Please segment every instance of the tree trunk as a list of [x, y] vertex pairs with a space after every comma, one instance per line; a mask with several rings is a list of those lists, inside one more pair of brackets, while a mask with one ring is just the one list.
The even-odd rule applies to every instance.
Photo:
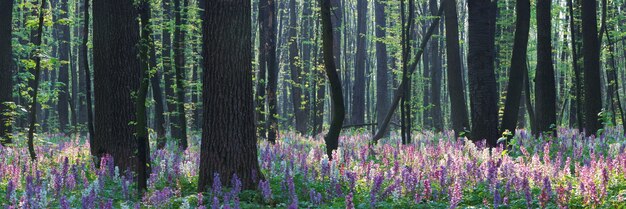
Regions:
[[579, 63], [580, 59], [578, 55], [578, 44], [577, 44], [579, 32], [576, 30], [574, 10], [573, 0], [567, 0], [568, 11], [569, 21], [569, 25], [571, 37], [572, 64], [573, 71], [575, 75], [574, 86], [576, 105], [572, 105], [573, 109], [572, 112], [575, 117], [570, 122], [576, 121], [577, 127], [582, 132], [584, 123], [583, 120], [583, 100], [585, 100], [582, 95], [583, 90], [581, 86], [581, 79]]
[[331, 9], [330, 0], [320, 0], [322, 32], [322, 48], [324, 56], [324, 64], [327, 76], [329, 80], [331, 90], [332, 110], [332, 118], [328, 134], [325, 137], [326, 148], [328, 157], [332, 160], [332, 152], [338, 148], [338, 140], [345, 115], [342, 91], [341, 86], [341, 81], [337, 73], [333, 53], [333, 30], [331, 18]]
[[267, 77], [266, 96], [261, 103], [266, 102], [268, 113], [261, 117], [267, 118], [266, 124], [258, 124], [261, 126], [265, 126], [265, 130], [267, 130], [267, 137], [270, 142], [275, 142], [277, 135], [278, 126], [276, 116], [276, 104], [277, 97], [276, 93], [278, 76], [278, 69], [276, 57], [276, 16], [274, 0], [264, 0], [259, 3], [259, 20], [260, 28], [262, 28], [260, 54], [264, 57], [259, 64], [260, 64], [262, 68], [267, 70]]
[[551, 0], [543, 0], [537, 2], [537, 64], [535, 80], [535, 113], [535, 127], [537, 128], [533, 133], [537, 136], [544, 134], [556, 136], [556, 88], [552, 56], [551, 33]]
[[256, 189], [258, 178], [262, 178], [257, 158], [257, 144], [254, 117], [254, 110], [252, 76], [251, 11], [250, 0], [227, 0], [225, 1], [205, 1], [204, 6], [202, 29], [203, 33], [203, 91], [203, 108], [204, 112], [198, 192], [204, 192], [214, 181], [214, 174], [219, 174], [220, 182], [230, 182], [231, 177], [235, 174], [241, 179], [243, 189]]
[[468, 69], [470, 100], [470, 104], [472, 115], [472, 127], [471, 136], [474, 141], [486, 139], [489, 146], [496, 146], [497, 139], [499, 138], [498, 129], [498, 107], [497, 103], [498, 95], [496, 91], [496, 83], [494, 71], [495, 9], [495, 4], [488, 0], [476, 0], [472, 1], [468, 1], [469, 46], [468, 57]]
[[360, 124], [364, 123], [365, 109], [365, 65], [367, 53], [366, 49], [367, 15], [367, 10], [368, 4], [367, 0], [358, 0], [357, 3], [357, 31], [356, 38], [357, 42], [356, 49], [355, 72], [355, 80], [353, 88], [352, 100], [351, 123], [354, 124]]
[[[58, 100], [57, 107], [59, 123], [59, 129], [62, 133], [66, 133], [68, 127], [69, 121], [69, 73], [69, 65], [71, 61], [69, 56], [70, 52], [70, 29], [68, 23], [63, 23], [59, 24], [59, 20], [57, 20], [58, 27], [56, 26], [58, 30], [56, 34], [58, 39], [58, 56], [60, 63], [59, 73], [58, 78], [58, 82], [62, 83], [62, 84], [58, 93]], [[67, 19], [69, 14], [68, 5], [68, 0], [60, 0], [58, 3], [60, 4], [58, 8], [62, 11], [60, 14], [59, 19]]]
[[30, 106], [29, 117], [29, 123], [28, 137], [27, 141], [30, 157], [33, 162], [37, 158], [34, 147], [34, 134], [36, 130], [37, 114], [37, 109], [39, 86], [41, 70], [41, 58], [43, 53], [40, 48], [42, 41], [44, 21], [44, 17], [46, 5], [46, 0], [42, 0], [39, 8], [38, 19], [38, 26], [36, 34], [32, 34], [34, 38], [35, 51], [32, 53], [32, 57], [35, 61], [36, 65], [34, 71], [33, 91], [31, 93], [32, 102]]
[[137, 20], [137, 11], [132, 1], [118, 0], [94, 0], [93, 11], [93, 44], [94, 62], [95, 134], [92, 146], [92, 155], [99, 157], [109, 153], [114, 159], [115, 164], [123, 172], [127, 170], [136, 171], [138, 161], [136, 157], [137, 145], [136, 127], [128, 125], [136, 120], [136, 102], [132, 94], [139, 89], [140, 78], [141, 74], [138, 45], [139, 41], [139, 26]]
[[518, 122], [519, 112], [521, 104], [524, 77], [527, 59], [527, 52], [529, 32], [530, 22], [530, 0], [518, 0], [516, 3], [516, 25], [513, 49], [511, 60], [511, 66], [507, 90], [507, 94], [500, 132], [510, 131], [513, 135], [515, 133], [516, 125]]
[[308, 120], [306, 116], [307, 113], [305, 107], [302, 106], [303, 97], [301, 84], [303, 75], [302, 74], [301, 63], [299, 63], [298, 53], [297, 22], [297, 4], [295, 0], [290, 0], [290, 10], [289, 8], [290, 16], [289, 41], [290, 76], [292, 81], [291, 98], [293, 102], [294, 109], [295, 123], [295, 130], [302, 134], [306, 134], [307, 130], [307, 124]]
[[387, 50], [385, 42], [386, 32], [386, 17], [385, 12], [386, 2], [375, 1], [375, 19], [376, 23], [375, 32], [377, 40], [376, 43], [376, 90], [376, 96], [377, 124], [382, 124], [384, 120], [384, 117], [387, 113], [389, 102], [388, 90], [389, 88], [388, 84], [389, 78], [388, 65], [387, 61], [388, 59]]
[[174, 0], [175, 21], [174, 42], [175, 70], [176, 89], [175, 92], [176, 96], [175, 117], [177, 117], [177, 124], [171, 127], [174, 128], [172, 137], [177, 140], [178, 144], [181, 149], [186, 150], [188, 145], [187, 138], [187, 125], [186, 114], [184, 106], [185, 102], [185, 72], [186, 68], [185, 55], [185, 32], [184, 28], [186, 24], [186, 14], [187, 0]]
[[9, 113], [13, 111], [11, 107], [13, 85], [12, 80], [14, 65], [13, 67], [12, 44], [11, 45], [12, 32], [13, 0], [9, 0], [7, 1], [0, 1], [0, 144], [4, 145], [12, 143], [12, 134], [11, 136], [12, 128], [11, 117], [9, 117]]
[[[95, 132], [93, 116], [92, 94], [92, 90], [91, 73], [88, 61], [88, 48], [89, 26], [89, 21], [90, 17], [89, 14], [90, 0], [85, 0], [83, 11], [84, 18], [83, 27], [81, 49], [81, 61], [83, 72], [83, 77], [85, 81], [85, 89], [86, 111], [85, 115], [87, 115], [87, 125], [89, 136], [89, 140], [90, 144], [93, 144], [93, 139], [95, 136]], [[91, 153], [97, 153], [93, 146], [91, 146]]]
[[600, 74], [600, 61], [599, 56], [600, 56], [596, 14], [596, 0], [582, 0], [582, 13], [583, 43], [584, 69], [585, 106], [585, 127], [587, 135], [591, 135], [596, 134], [598, 130], [602, 128], [602, 124], [600, 123], [598, 114], [601, 112], [602, 104]]
[[458, 22], [456, 0], [445, 0], [443, 6], [445, 10], [445, 14], [447, 63], [448, 89], [451, 105], [451, 109], [452, 127], [457, 137], [462, 133], [466, 132], [466, 129], [469, 129], [469, 125], [467, 109], [465, 98], [465, 91], [463, 83], [463, 72], [460, 54], [459, 41]]
[[138, 161], [137, 168], [138, 188], [138, 193], [142, 195], [147, 189], [147, 180], [149, 176], [150, 165], [149, 156], [150, 153], [148, 128], [147, 119], [148, 121], [146, 103], [148, 90], [150, 83], [150, 71], [153, 66], [151, 64], [152, 62], [149, 57], [154, 47], [152, 40], [152, 31], [150, 22], [151, 10], [149, 0], [142, 0], [139, 7], [141, 28], [140, 54], [139, 55], [141, 62], [140, 66], [142, 71], [140, 79], [140, 85], [137, 91], [136, 101], [135, 105], [136, 109], [136, 123], [135, 125], [137, 142], [137, 157]]
[[[431, 99], [432, 107], [431, 112], [432, 124], [435, 131], [439, 132], [443, 131], [443, 124], [441, 102], [441, 91], [442, 73], [442, 69], [441, 54], [439, 50], [439, 40], [435, 40], [431, 42], [430, 54], [431, 54], [431, 90]], [[433, 16], [437, 15], [437, 0], [429, 0], [429, 5], [430, 11]], [[439, 30], [435, 30], [434, 36], [438, 38]]]

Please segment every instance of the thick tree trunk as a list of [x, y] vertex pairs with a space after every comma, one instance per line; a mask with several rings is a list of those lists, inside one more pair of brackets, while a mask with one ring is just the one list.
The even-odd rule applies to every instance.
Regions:
[[328, 157], [332, 160], [332, 152], [338, 148], [338, 140], [345, 116], [344, 106], [341, 85], [341, 81], [336, 70], [333, 53], [333, 30], [331, 18], [331, 9], [330, 0], [320, 0], [321, 12], [322, 36], [322, 48], [324, 56], [324, 64], [327, 76], [330, 84], [332, 105], [331, 107], [332, 111], [332, 118], [328, 134], [325, 137], [326, 149]]
[[367, 10], [368, 4], [367, 0], [357, 0], [357, 31], [356, 38], [357, 42], [356, 49], [355, 72], [355, 80], [353, 88], [352, 100], [351, 123], [354, 124], [360, 124], [364, 123], [365, 109], [365, 70], [365, 65], [367, 53], [366, 49], [367, 17]]
[[532, 132], [537, 136], [544, 134], [556, 135], [556, 88], [553, 63], [552, 58], [551, 31], [551, 0], [543, 0], [537, 2], [537, 64], [535, 80], [535, 113], [535, 125], [537, 129]]
[[12, 111], [10, 103], [13, 101], [12, 96], [13, 84], [12, 82], [13, 70], [12, 43], [11, 45], [12, 32], [13, 0], [9, 0], [7, 1], [0, 1], [0, 144], [4, 145], [12, 143], [12, 126], [11, 119], [7, 114]]
[[499, 138], [498, 129], [498, 107], [497, 103], [498, 95], [496, 91], [496, 83], [494, 71], [495, 7], [496, 8], [495, 4], [489, 0], [474, 0], [468, 2], [469, 45], [468, 58], [468, 69], [470, 100], [470, 104], [472, 115], [472, 125], [471, 138], [475, 141], [486, 139], [489, 146], [496, 146], [497, 139]]
[[132, 122], [136, 122], [136, 115], [135, 100], [132, 94], [139, 89], [140, 77], [141, 73], [138, 47], [139, 39], [139, 26], [137, 20], [137, 11], [132, 1], [118, 0], [94, 0], [93, 11], [93, 37], [94, 71], [95, 119], [95, 134], [92, 146], [92, 155], [101, 157], [105, 154], [110, 154], [114, 159], [115, 165], [119, 167], [122, 172], [127, 170], [136, 171], [138, 161], [136, 157], [137, 145], [137, 138], [134, 126], [128, 126]]
[[602, 124], [600, 123], [598, 113], [601, 113], [602, 105], [600, 74], [600, 51], [597, 28], [596, 9], [596, 0], [582, 0], [582, 13], [583, 43], [584, 69], [585, 106], [585, 127], [587, 135], [592, 135], [602, 128]]
[[388, 64], [387, 62], [388, 58], [386, 45], [384, 41], [386, 34], [386, 17], [385, 12], [386, 2], [379, 1], [375, 1], [375, 18], [376, 24], [375, 31], [377, 40], [376, 43], [376, 67], [377, 65], [376, 74], [376, 99], [377, 121], [378, 124], [382, 124], [384, 120], [384, 116], [388, 113], [387, 112], [389, 105], [389, 96], [388, 92], [389, 87], [388, 83], [389, 79]]
[[446, 0], [442, 7], [445, 7], [445, 14], [447, 62], [448, 72], [447, 70], [448, 82], [448, 88], [451, 105], [451, 110], [452, 126], [457, 137], [462, 133], [469, 129], [469, 125], [467, 109], [465, 98], [465, 91], [463, 83], [463, 71], [460, 54], [457, 9], [457, 5], [455, 0]]
[[507, 90], [507, 94], [500, 132], [510, 131], [513, 135], [515, 133], [516, 125], [518, 122], [520, 108], [523, 104], [521, 103], [524, 77], [525, 68], [526, 68], [528, 42], [530, 22], [530, 0], [518, 0], [516, 4], [516, 25], [513, 49], [511, 60], [511, 66]]
[[221, 182], [230, 182], [231, 177], [235, 174], [241, 179], [243, 189], [256, 189], [258, 179], [262, 178], [257, 158], [257, 147], [256, 134], [253, 114], [254, 113], [252, 75], [251, 12], [250, 0], [228, 0], [224, 1], [205, 1], [204, 6], [202, 30], [203, 28], [203, 65], [204, 69], [203, 78], [203, 104], [204, 116], [201, 149], [200, 172], [198, 191], [203, 192], [214, 182], [214, 174], [219, 174]]

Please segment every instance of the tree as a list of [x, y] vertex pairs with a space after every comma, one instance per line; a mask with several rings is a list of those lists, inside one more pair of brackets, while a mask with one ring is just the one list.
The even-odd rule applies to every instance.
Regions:
[[582, 13], [583, 43], [584, 71], [585, 105], [585, 124], [586, 134], [589, 135], [595, 134], [600, 129], [602, 125], [599, 120], [599, 114], [602, 108], [602, 98], [600, 76], [600, 58], [599, 60], [600, 52], [597, 27], [596, 10], [596, 0], [582, 0]]
[[357, 11], [358, 15], [357, 20], [357, 31], [356, 38], [357, 42], [356, 47], [355, 74], [355, 80], [353, 88], [352, 101], [351, 124], [360, 124], [364, 123], [365, 109], [365, 65], [367, 53], [366, 48], [367, 18], [367, 10], [368, 4], [367, 0], [357, 0]]
[[12, 142], [11, 138], [12, 126], [9, 115], [11, 111], [12, 93], [13, 88], [12, 77], [13, 71], [12, 44], [11, 44], [13, 0], [0, 1], [0, 144], [5, 145]]
[[520, 106], [520, 102], [522, 98], [523, 83], [524, 79], [524, 74], [526, 71], [528, 39], [529, 35], [530, 19], [530, 0], [518, 0], [516, 3], [516, 26], [515, 33], [509, 78], [507, 90], [507, 94], [500, 132], [504, 132], [508, 130], [515, 134], [516, 125], [518, 121]]
[[556, 90], [554, 72], [552, 57], [551, 32], [551, 0], [543, 0], [537, 2], [537, 64], [535, 80], [535, 92], [536, 96], [535, 109], [536, 113], [535, 118], [535, 126], [538, 130], [533, 130], [535, 135], [539, 135], [545, 132], [550, 132], [552, 136], [557, 134], [553, 127], [556, 125]]
[[[172, 18], [171, 7], [171, 0], [162, 0], [163, 13], [162, 16], [164, 25], [162, 27], [162, 62], [164, 78], [165, 102], [164, 108], [166, 106], [168, 113], [170, 132], [170, 134], [174, 135], [173, 133], [176, 129], [175, 127], [177, 123], [177, 117], [174, 116], [173, 112], [175, 112], [176, 107], [175, 103], [176, 99], [173, 87], [173, 83], [172, 81], [176, 75], [172, 75], [173, 70], [172, 65], [172, 58], [171, 54], [172, 50], [172, 40], [171, 36], [172, 28], [170, 23]], [[157, 140], [157, 149], [162, 149], [166, 144], [166, 138], [161, 138]]]
[[57, 28], [55, 35], [58, 35], [58, 53], [60, 64], [58, 78], [58, 82], [62, 83], [58, 96], [57, 108], [59, 120], [59, 128], [61, 132], [65, 132], [69, 123], [69, 106], [70, 102], [69, 97], [69, 68], [71, 60], [70, 59], [70, 39], [71, 41], [69, 22], [68, 23], [69, 13], [68, 0], [58, 0], [60, 12], [59, 12], [59, 20], [56, 20]]
[[[430, 71], [431, 73], [430, 79], [431, 77], [431, 87], [430, 89], [432, 109], [430, 112], [432, 119], [432, 124], [435, 131], [439, 132], [443, 131], [442, 107], [441, 106], [441, 91], [442, 73], [443, 69], [441, 59], [441, 54], [439, 50], [439, 40], [431, 41], [430, 55], [431, 67]], [[433, 16], [437, 15], [438, 9], [437, 0], [429, 0], [429, 7], [430, 11]], [[436, 30], [434, 36], [439, 36], [439, 30]]]
[[294, 108], [295, 124], [295, 130], [304, 135], [307, 131], [307, 124], [308, 118], [306, 109], [302, 107], [303, 97], [302, 88], [301, 84], [303, 75], [300, 60], [298, 56], [298, 43], [297, 30], [298, 26], [297, 21], [297, 5], [295, 0], [290, 0], [290, 11], [289, 46], [290, 72], [291, 80], [293, 81], [292, 84], [291, 98], [293, 103]]
[[106, 154], [113, 156], [115, 165], [119, 167], [121, 171], [131, 170], [136, 172], [138, 161], [136, 156], [137, 144], [136, 127], [131, 124], [137, 123], [135, 101], [136, 93], [139, 88], [141, 73], [138, 44], [139, 40], [139, 25], [137, 20], [138, 14], [133, 1], [119, 0], [93, 0], [93, 28], [94, 94], [95, 104], [94, 119], [95, 133], [93, 137], [92, 150], [91, 154], [99, 158]]
[[332, 116], [329, 131], [325, 137], [326, 149], [328, 157], [332, 160], [332, 152], [338, 148], [338, 138], [340, 134], [343, 123], [345, 117], [345, 113], [343, 99], [341, 83], [337, 72], [333, 54], [333, 30], [331, 18], [331, 7], [330, 0], [320, 0], [322, 32], [322, 47], [325, 71], [330, 84], [331, 94], [331, 102]]
[[496, 83], [494, 71], [495, 20], [495, 13], [496, 3], [489, 0], [473, 0], [468, 2], [468, 28], [469, 46], [467, 62], [468, 62], [468, 72], [470, 99], [470, 103], [472, 119], [472, 125], [471, 136], [474, 141], [486, 139], [489, 146], [495, 146], [498, 138], [498, 112], [497, 100], [498, 96], [496, 88]]
[[256, 132], [255, 127], [252, 76], [251, 0], [225, 0], [223, 1], [204, 1], [204, 7], [202, 28], [203, 34], [202, 49], [204, 73], [203, 74], [203, 117], [199, 184], [198, 191], [202, 192], [214, 182], [215, 173], [219, 174], [221, 182], [229, 182], [234, 173], [241, 179], [243, 189], [255, 189], [261, 175], [257, 157]]
[[[177, 116], [177, 124], [173, 126], [172, 135], [173, 138], [177, 139], [179, 145], [183, 150], [187, 149], [188, 144], [187, 139], [187, 120], [184, 106], [185, 100], [185, 61], [185, 34], [184, 25], [186, 25], [186, 13], [187, 1], [185, 0], [174, 0], [175, 20], [174, 42], [175, 70], [176, 90], [175, 88], [176, 100], [176, 105], [175, 107], [176, 111], [175, 116]], [[181, 8], [181, 1], [183, 3]]]
[[[93, 116], [92, 93], [92, 88], [91, 73], [88, 61], [88, 49], [89, 27], [89, 18], [90, 20], [89, 10], [90, 0], [84, 0], [83, 13], [84, 17], [81, 48], [80, 54], [81, 58], [82, 68], [84, 72], [83, 75], [85, 82], [86, 105], [86, 109], [87, 121], [87, 125], [89, 136], [89, 140], [90, 144], [93, 144], [93, 139], [95, 136], [95, 132]], [[96, 150], [93, 150], [94, 146], [91, 146], [91, 153], [96, 153]]]
[[137, 117], [135, 126], [136, 130], [137, 146], [137, 156], [138, 162], [137, 166], [138, 184], [138, 193], [141, 194], [147, 190], [147, 180], [150, 174], [150, 168], [149, 153], [150, 155], [149, 138], [147, 120], [148, 120], [146, 106], [147, 95], [150, 83], [151, 75], [152, 62], [149, 57], [149, 53], [153, 50], [154, 46], [152, 40], [152, 31], [150, 23], [151, 11], [149, 0], [141, 0], [139, 7], [141, 28], [140, 30], [141, 34], [140, 49], [139, 56], [141, 60], [141, 72], [140, 85], [137, 93], [135, 105], [136, 107], [136, 115]]
[[46, 0], [42, 0], [39, 8], [38, 19], [38, 25], [34, 40], [35, 50], [32, 54], [33, 58], [35, 61], [34, 77], [33, 86], [32, 84], [33, 89], [31, 93], [32, 102], [30, 106], [29, 115], [29, 126], [28, 137], [27, 141], [30, 157], [33, 162], [37, 158], [34, 147], [34, 134], [36, 130], [37, 114], [37, 106], [41, 69], [41, 60], [43, 53], [40, 48], [42, 41], [44, 21], [45, 10], [46, 6]]
[[443, 4], [445, 12], [446, 41], [447, 61], [448, 91], [451, 104], [451, 112], [452, 126], [456, 136], [458, 136], [466, 130], [469, 126], [466, 102], [465, 99], [465, 92], [463, 84], [463, 74], [460, 53], [459, 41], [458, 22], [456, 0], [446, 0]]
[[[276, 107], [277, 94], [276, 94], [278, 75], [278, 67], [276, 61], [276, 17], [274, 0], [264, 0], [259, 3], [259, 22], [261, 30], [261, 39], [260, 52], [263, 59], [260, 59], [260, 64], [261, 66], [267, 74], [267, 85], [265, 91], [267, 95], [261, 100], [259, 105], [264, 106], [263, 104], [267, 103], [268, 115], [261, 115], [262, 118], [267, 118], [267, 123], [263, 124], [265, 120], [259, 120], [261, 126], [266, 126], [261, 130], [267, 130], [267, 139], [271, 142], [275, 142], [277, 133], [278, 126], [276, 116], [277, 112]], [[262, 136], [266, 136], [264, 132]]]
[[384, 117], [389, 106], [388, 85], [389, 78], [388, 78], [387, 51], [386, 45], [384, 41], [386, 34], [386, 24], [385, 7], [386, 1], [375, 0], [375, 18], [376, 24], [375, 31], [377, 40], [376, 43], [376, 61], [377, 65], [376, 76], [376, 96], [377, 124], [382, 124], [384, 120]]

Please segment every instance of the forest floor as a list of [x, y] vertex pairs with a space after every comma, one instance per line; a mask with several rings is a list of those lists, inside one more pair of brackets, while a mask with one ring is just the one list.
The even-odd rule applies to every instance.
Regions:
[[626, 208], [626, 140], [621, 131], [609, 129], [598, 138], [586, 138], [575, 130], [560, 129], [556, 139], [534, 138], [521, 130], [512, 141], [510, 149], [484, 149], [482, 145], [455, 139], [449, 132], [441, 134], [425, 133], [415, 134], [411, 145], [400, 145], [398, 137], [394, 134], [373, 147], [373, 154], [369, 150], [370, 135], [345, 131], [340, 139], [340, 148], [333, 162], [327, 160], [322, 139], [305, 137], [290, 133], [281, 136], [276, 145], [259, 141], [259, 161], [265, 180], [260, 182], [258, 190], [238, 191], [236, 180], [213, 185], [212, 191], [204, 194], [196, 193], [199, 158], [198, 138], [192, 138], [190, 148], [182, 153], [172, 146], [152, 152], [152, 173], [149, 180], [149, 189], [140, 202], [131, 175], [121, 173], [111, 165], [111, 159], [104, 159], [100, 168], [94, 167], [86, 140], [46, 134], [36, 143], [39, 160], [32, 164], [24, 145], [0, 149], [0, 205], [4, 208], [391, 208], [449, 208], [453, 207], [504, 208]]

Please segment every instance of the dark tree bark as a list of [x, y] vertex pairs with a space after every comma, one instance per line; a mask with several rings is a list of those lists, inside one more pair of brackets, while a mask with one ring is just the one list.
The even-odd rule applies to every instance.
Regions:
[[552, 56], [551, 33], [551, 0], [543, 0], [537, 2], [537, 64], [535, 80], [535, 113], [536, 111], [535, 122], [536, 130], [533, 130], [534, 134], [538, 136], [545, 133], [549, 133], [551, 135], [556, 135], [556, 88]]
[[32, 102], [30, 106], [29, 114], [29, 126], [27, 143], [30, 156], [31, 160], [35, 161], [37, 157], [35, 152], [34, 145], [34, 134], [36, 130], [37, 114], [37, 109], [39, 86], [41, 70], [41, 62], [42, 52], [40, 47], [42, 42], [45, 9], [46, 7], [46, 0], [42, 0], [42, 1], [38, 10], [38, 25], [37, 29], [36, 34], [30, 34], [34, 36], [34, 40], [35, 50], [32, 54], [32, 59], [34, 59], [36, 64], [33, 74], [34, 74], [34, 80], [32, 84], [33, 90], [31, 93]]
[[254, 119], [254, 110], [252, 76], [251, 11], [250, 0], [226, 0], [224, 1], [205, 1], [202, 26], [203, 32], [203, 97], [204, 110], [199, 182], [198, 191], [203, 192], [212, 184], [215, 172], [219, 174], [221, 182], [229, 182], [234, 173], [241, 179], [243, 189], [255, 189], [261, 175], [257, 158], [257, 149]]
[[[441, 103], [441, 91], [442, 73], [442, 69], [441, 54], [439, 50], [439, 40], [431, 41], [430, 55], [431, 53], [431, 89], [431, 97], [432, 108], [431, 113], [433, 129], [437, 132], [443, 131], [443, 123]], [[436, 0], [429, 0], [429, 7], [430, 11], [433, 16], [437, 15], [438, 6]], [[433, 35], [437, 37], [439, 34], [439, 30], [435, 30]]]
[[386, 45], [384, 41], [386, 34], [386, 17], [385, 13], [386, 1], [375, 1], [375, 18], [376, 24], [375, 31], [377, 40], [376, 43], [376, 61], [377, 65], [376, 74], [376, 99], [377, 121], [378, 124], [382, 124], [384, 120], [385, 114], [386, 116], [389, 105], [388, 84], [389, 78], [388, 73], [388, 64], [387, 62], [388, 58]]
[[175, 130], [172, 131], [172, 137], [176, 139], [179, 145], [183, 150], [187, 149], [188, 144], [187, 139], [187, 123], [186, 114], [184, 106], [185, 100], [185, 91], [186, 87], [185, 83], [185, 50], [184, 52], [185, 44], [185, 31], [183, 28], [186, 23], [186, 14], [187, 0], [174, 0], [175, 21], [174, 42], [175, 70], [176, 89], [175, 90], [176, 97], [175, 108], [176, 110], [175, 115], [177, 118], [177, 124], [172, 126]]
[[354, 124], [360, 124], [364, 123], [365, 109], [365, 65], [367, 53], [366, 49], [367, 15], [367, 10], [368, 4], [367, 0], [357, 0], [357, 32], [356, 36], [357, 43], [356, 47], [355, 74], [355, 80], [353, 88], [352, 100], [351, 123]]
[[[165, 101], [165, 105], [163, 106], [167, 108], [167, 117], [169, 121], [170, 135], [177, 135], [172, 132], [179, 130], [173, 127], [178, 123], [177, 118], [173, 113], [177, 109], [175, 104], [176, 98], [174, 90], [173, 85], [175, 78], [175, 71], [172, 66], [172, 40], [171, 36], [172, 30], [172, 25], [170, 24], [172, 17], [171, 6], [172, 0], [162, 0], [163, 14], [163, 20], [164, 24], [162, 28], [162, 60], [164, 79]], [[162, 138], [157, 141], [157, 149], [163, 148], [166, 144], [166, 138]]]
[[459, 41], [458, 22], [456, 0], [446, 0], [443, 5], [445, 12], [446, 39], [447, 63], [448, 88], [451, 105], [451, 109], [452, 127], [457, 137], [462, 133], [469, 129], [469, 125], [467, 109], [465, 98], [465, 91], [463, 83], [463, 71], [460, 54]]
[[136, 171], [139, 162], [136, 156], [137, 146], [136, 127], [128, 125], [136, 121], [136, 102], [132, 95], [139, 87], [141, 72], [138, 47], [139, 39], [139, 26], [137, 20], [137, 10], [132, 1], [120, 0], [94, 0], [93, 11], [93, 50], [94, 60], [95, 134], [92, 145], [92, 155], [100, 157], [104, 154], [110, 154], [114, 159], [114, 163], [123, 171], [129, 170]]
[[[402, 92], [401, 109], [401, 124], [402, 144], [411, 144], [411, 130], [412, 126], [411, 113], [411, 86], [410, 71], [412, 71], [414, 67], [413, 66], [409, 67], [410, 63], [411, 45], [411, 32], [413, 27], [414, 19], [413, 17], [415, 9], [414, 2], [409, 0], [408, 18], [405, 18], [404, 2], [401, 2], [402, 36], [402, 70], [403, 68], [402, 81], [403, 85], [398, 90]], [[435, 32], [433, 31], [431, 31], [431, 35]], [[437, 23], [440, 19], [436, 19]]]
[[137, 96], [135, 105], [137, 110], [136, 115], [137, 118], [135, 126], [136, 130], [137, 156], [138, 161], [137, 168], [138, 187], [137, 188], [139, 194], [143, 194], [147, 189], [147, 180], [149, 176], [150, 165], [149, 156], [150, 151], [149, 142], [147, 109], [146, 104], [147, 96], [150, 83], [150, 69], [153, 67], [152, 62], [149, 57], [154, 47], [152, 40], [152, 31], [150, 23], [151, 10], [149, 0], [142, 0], [139, 6], [141, 29], [140, 51], [139, 56], [141, 60], [140, 66], [142, 71], [140, 81], [140, 85], [137, 91]]
[[260, 123], [264, 120], [260, 121], [259, 126], [265, 126], [264, 130], [267, 130], [267, 139], [272, 143], [276, 141], [278, 125], [276, 117], [276, 103], [277, 97], [276, 92], [278, 76], [278, 69], [276, 57], [276, 17], [274, 0], [264, 0], [259, 3], [259, 21], [261, 32], [260, 52], [262, 57], [260, 64], [261, 68], [266, 70], [267, 76], [266, 97], [259, 103], [267, 105], [267, 114], [260, 116], [267, 119], [266, 124]]
[[[618, 70], [617, 63], [615, 55], [615, 48], [613, 39], [608, 29], [604, 31], [608, 47], [608, 52], [609, 56], [608, 63], [610, 67], [606, 70], [608, 86], [607, 90], [607, 94], [611, 95], [612, 100], [606, 102], [610, 102], [612, 106], [616, 111], [614, 111], [614, 115], [619, 114], [616, 112], [619, 111], [620, 118], [622, 121], [622, 126], [623, 130], [626, 130], [626, 117], [623, 108], [622, 108], [620, 95], [618, 90], [619, 88], [619, 81], [617, 72]], [[614, 25], [608, 25], [607, 20], [607, 9], [608, 5], [607, 0], [602, 0], [602, 25], [608, 28], [614, 28]], [[599, 35], [602, 37], [602, 34]]]
[[0, 1], [0, 144], [4, 145], [12, 143], [12, 125], [10, 121], [11, 119], [7, 114], [12, 111], [10, 103], [13, 101], [12, 96], [13, 85], [12, 81], [13, 71], [13, 63], [11, 37], [12, 39], [12, 22], [13, 0], [6, 0], [4, 1]]
[[320, 0], [322, 32], [322, 48], [324, 56], [324, 64], [327, 76], [330, 84], [331, 94], [331, 102], [332, 116], [329, 131], [325, 137], [326, 148], [328, 157], [332, 160], [332, 152], [338, 148], [338, 138], [340, 134], [345, 114], [343, 99], [341, 84], [341, 81], [336, 70], [333, 53], [333, 30], [331, 18], [331, 9], [330, 0]]
[[496, 89], [496, 83], [494, 71], [495, 19], [495, 14], [496, 4], [488, 0], [473, 0], [468, 2], [468, 12], [469, 36], [468, 69], [470, 100], [470, 104], [472, 115], [472, 125], [471, 138], [475, 141], [486, 139], [489, 146], [496, 146], [497, 139], [499, 138], [498, 129], [498, 107], [497, 103], [498, 95]]
[[303, 76], [302, 71], [302, 67], [301, 63], [298, 63], [298, 45], [297, 30], [298, 26], [297, 21], [297, 4], [295, 0], [290, 0], [290, 17], [289, 40], [290, 75], [293, 82], [292, 85], [291, 99], [292, 99], [294, 108], [295, 124], [296, 131], [302, 134], [306, 134], [307, 130], [308, 120], [306, 108], [302, 106], [303, 98], [302, 87], [301, 85]]
[[[87, 125], [89, 136], [90, 144], [93, 144], [93, 139], [95, 135], [95, 131], [93, 118], [92, 91], [91, 73], [88, 61], [88, 47], [89, 27], [90, 13], [89, 15], [90, 0], [85, 0], [83, 11], [84, 20], [83, 24], [82, 39], [80, 56], [83, 73], [83, 78], [85, 82], [85, 87], [86, 113], [83, 114], [87, 116]], [[93, 146], [91, 146], [91, 153], [96, 153]]]
[[[58, 50], [58, 56], [60, 63], [58, 79], [58, 82], [63, 83], [58, 93], [58, 98], [57, 109], [59, 121], [59, 130], [63, 133], [65, 133], [69, 122], [69, 74], [69, 68], [71, 60], [69, 56], [70, 52], [70, 30], [69, 23], [61, 23], [57, 20], [56, 33], [59, 45]], [[60, 0], [57, 8], [61, 10], [59, 19], [67, 19], [69, 14], [68, 5], [68, 0]]]
[[572, 63], [573, 71], [575, 75], [574, 86], [576, 105], [570, 105], [573, 107], [571, 113], [574, 117], [570, 120], [570, 124], [575, 121], [578, 129], [582, 131], [584, 125], [583, 118], [584, 120], [583, 111], [583, 101], [584, 99], [582, 95], [583, 90], [581, 86], [581, 76], [580, 74], [581, 70], [579, 64], [580, 59], [578, 54], [579, 50], [578, 38], [580, 34], [575, 23], [575, 18], [573, 0], [567, 0], [570, 33], [571, 35], [571, 41], [570, 41], [572, 53]]
[[585, 106], [585, 127], [587, 135], [592, 135], [602, 128], [602, 124], [600, 123], [598, 113], [600, 113], [602, 108], [600, 73], [600, 58], [599, 60], [600, 51], [597, 27], [596, 10], [596, 0], [582, 0], [582, 13], [583, 43], [584, 69]]
[[507, 94], [500, 132], [504, 132], [507, 130], [514, 134], [518, 120], [521, 103], [524, 77], [527, 59], [527, 52], [529, 32], [530, 22], [530, 0], [517, 0], [515, 8], [516, 8], [516, 26], [515, 33], [509, 78], [507, 90]]

